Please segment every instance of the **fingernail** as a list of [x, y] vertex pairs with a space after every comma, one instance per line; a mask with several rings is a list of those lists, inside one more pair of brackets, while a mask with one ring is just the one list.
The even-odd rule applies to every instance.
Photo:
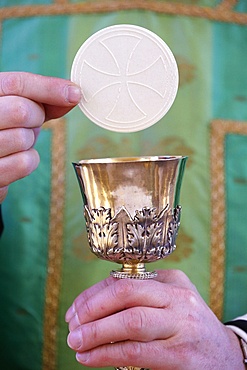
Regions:
[[79, 103], [79, 102], [81, 98], [81, 91], [79, 87], [72, 85], [68, 85], [66, 91], [66, 98], [69, 103], [75, 104]]
[[76, 312], [75, 314], [69, 322], [69, 330], [70, 332], [73, 331], [80, 326], [81, 326], [81, 324], [78, 316]]
[[67, 323], [71, 320], [75, 313], [73, 304], [67, 311], [65, 316], [65, 320]]
[[79, 363], [84, 363], [88, 362], [88, 360], [90, 356], [90, 352], [86, 352], [80, 353], [77, 352], [76, 354], [76, 358]]
[[74, 311], [72, 305], [68, 310], [65, 315], [65, 322], [70, 322], [70, 321], [74, 315]]
[[67, 342], [70, 348], [76, 350], [77, 350], [81, 347], [82, 343], [82, 337], [80, 328], [77, 329], [69, 333], [67, 340]]

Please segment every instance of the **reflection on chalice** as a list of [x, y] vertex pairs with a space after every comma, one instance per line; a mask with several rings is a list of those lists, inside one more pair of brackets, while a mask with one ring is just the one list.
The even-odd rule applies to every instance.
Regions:
[[[113, 270], [110, 274], [116, 278], [150, 279], [157, 275], [156, 271], [146, 271], [145, 263], [153, 262], [164, 258], [173, 252], [176, 247], [175, 243], [180, 223], [181, 206], [179, 204], [179, 197], [182, 179], [187, 158], [183, 156], [151, 156], [148, 157], [91, 159], [73, 163], [81, 189], [84, 205], [84, 212], [90, 249], [99, 258], [121, 264], [123, 266], [118, 270]], [[131, 366], [115, 368], [117, 370], [146, 370]]]

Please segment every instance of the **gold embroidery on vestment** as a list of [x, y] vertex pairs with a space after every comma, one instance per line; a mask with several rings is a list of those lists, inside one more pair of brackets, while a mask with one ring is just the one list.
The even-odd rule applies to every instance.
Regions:
[[224, 302], [225, 261], [225, 221], [226, 217], [225, 200], [225, 147], [225, 138], [228, 133], [247, 135], [247, 122], [239, 122], [238, 121], [220, 120], [214, 120], [211, 125], [211, 208], [211, 251], [210, 294], [210, 306], [219, 319], [222, 319]]
[[239, 2], [235, 0], [222, 0], [217, 6], [213, 7], [203, 6], [191, 4], [178, 3], [156, 0], [124, 0], [92, 1], [87, 1], [79, 3], [71, 3], [67, 0], [56, 0], [55, 3], [48, 5], [28, 5], [4, 7], [0, 8], [0, 20], [12, 18], [51, 15], [56, 15], [96, 13], [114, 12], [124, 10], [146, 10], [164, 14], [185, 16], [208, 19], [214, 21], [240, 24], [243, 25], [247, 25], [247, 13], [238, 12], [234, 10], [235, 5]]
[[65, 119], [52, 120], [44, 124], [44, 129], [48, 129], [52, 131], [51, 160], [51, 192], [49, 230], [48, 261], [47, 266], [47, 275], [45, 297], [44, 322], [43, 367], [44, 370], [56, 370], [57, 352], [57, 337], [58, 319], [59, 303], [61, 280], [61, 271], [63, 251], [63, 234], [64, 216], [65, 194], [65, 174], [66, 152], [66, 140]]

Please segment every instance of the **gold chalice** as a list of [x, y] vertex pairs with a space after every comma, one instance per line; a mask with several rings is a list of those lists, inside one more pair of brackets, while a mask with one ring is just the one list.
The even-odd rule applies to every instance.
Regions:
[[[91, 159], [73, 163], [77, 176], [82, 194], [84, 205], [84, 212], [90, 249], [99, 258], [121, 264], [123, 266], [118, 270], [113, 270], [110, 274], [116, 278], [150, 279], [158, 275], [155, 271], [148, 272], [144, 264], [165, 258], [174, 251], [176, 247], [175, 243], [180, 223], [181, 206], [179, 204], [179, 197], [183, 174], [187, 157], [181, 156], [150, 156], [144, 157]], [[117, 370], [148, 370], [131, 366], [115, 368]]]

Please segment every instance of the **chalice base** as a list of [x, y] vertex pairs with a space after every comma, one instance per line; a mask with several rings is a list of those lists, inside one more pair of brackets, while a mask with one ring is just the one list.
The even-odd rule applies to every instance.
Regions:
[[[139, 263], [133, 264], [125, 263], [121, 266], [123, 267], [119, 270], [112, 270], [110, 273], [111, 276], [117, 278], [122, 279], [129, 278], [142, 280], [151, 279], [157, 276], [157, 272], [155, 271], [151, 271], [153, 272], [146, 271], [145, 264], [143, 263]], [[123, 368], [118, 368], [121, 369], [125, 369]]]

